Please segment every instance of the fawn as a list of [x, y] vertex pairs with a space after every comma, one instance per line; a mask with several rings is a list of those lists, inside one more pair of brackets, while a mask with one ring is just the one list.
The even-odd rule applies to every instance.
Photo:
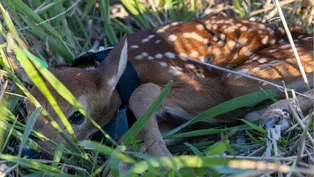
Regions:
[[[205, 18], [182, 22], [175, 22], [153, 29], [135, 33], [120, 41], [105, 60], [97, 66], [75, 67], [64, 67], [50, 68], [51, 72], [69, 89], [99, 125], [105, 125], [114, 118], [122, 102], [116, 87], [118, 82], [126, 67], [127, 63], [131, 62], [142, 84], [132, 93], [129, 101], [129, 106], [136, 118], [140, 117], [147, 109], [160, 93], [162, 89], [170, 80], [174, 81], [172, 89], [158, 110], [147, 123], [141, 132], [149, 154], [156, 156], [171, 156], [162, 138], [160, 130], [171, 121], [181, 120], [189, 120], [204, 111], [218, 104], [238, 96], [264, 88], [272, 88], [268, 84], [217, 70], [203, 65], [190, 59], [192, 58], [205, 63], [209, 63], [260, 78], [281, 85], [284, 79], [287, 87], [302, 92], [306, 91], [306, 85], [304, 84], [289, 42], [282, 31], [267, 25], [249, 21], [222, 17], [205, 17]], [[313, 57], [313, 34], [297, 29], [293, 29], [292, 34], [311, 87], [313, 87], [314, 62]], [[257, 119], [261, 119], [261, 125], [268, 129], [276, 125], [281, 125], [283, 129], [289, 127], [289, 111], [288, 100], [281, 100], [258, 114]], [[57, 142], [66, 144], [62, 137], [51, 127], [43, 117], [39, 117], [35, 124], [34, 129]], [[78, 139], [86, 139], [98, 130], [86, 119], [72, 125]], [[224, 115], [206, 120], [210, 124], [232, 124], [237, 122], [234, 115]], [[67, 117], [71, 116], [76, 110], [57, 93], [53, 93]], [[313, 96], [313, 89], [305, 93], [307, 97], [298, 96], [301, 109], [306, 110], [313, 106], [313, 100], [309, 98]], [[37, 89], [33, 88], [31, 92], [49, 112], [53, 117], [57, 117], [44, 97]], [[39, 141], [40, 145], [47, 149], [53, 150], [47, 142]], [[32, 105], [27, 104], [27, 109], [29, 113], [34, 109]], [[166, 114], [171, 116], [164, 118]]]

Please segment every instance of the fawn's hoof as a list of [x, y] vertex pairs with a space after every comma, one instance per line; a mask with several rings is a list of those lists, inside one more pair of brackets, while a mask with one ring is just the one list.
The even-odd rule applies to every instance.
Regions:
[[291, 124], [290, 117], [290, 113], [288, 105], [286, 102], [286, 100], [282, 100], [270, 106], [261, 117], [261, 126], [267, 130], [269, 130], [272, 128], [276, 128], [276, 126], [280, 126], [280, 130], [281, 132], [287, 129], [288, 129]]

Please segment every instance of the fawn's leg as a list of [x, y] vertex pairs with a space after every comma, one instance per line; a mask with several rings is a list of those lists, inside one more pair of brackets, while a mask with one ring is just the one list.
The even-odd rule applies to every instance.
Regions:
[[[180, 118], [186, 120], [193, 118], [200, 113], [217, 104], [229, 99], [223, 88], [218, 80], [194, 78], [187, 81], [175, 81], [170, 92], [158, 110], [145, 125], [140, 134], [144, 137], [145, 144], [148, 149], [148, 153], [155, 156], [170, 156], [171, 154], [168, 150], [162, 138], [158, 124], [162, 121], [170, 121], [163, 119], [165, 114], [170, 114], [173, 122]], [[132, 95], [130, 99], [130, 107], [136, 117], [139, 118], [148, 108], [159, 95], [162, 89], [160, 86], [152, 83], [148, 83], [140, 86]], [[232, 120], [219, 120], [212, 118], [205, 122], [214, 123], [230, 121]]]
[[[160, 133], [157, 121], [156, 116], [154, 113], [152, 116], [145, 125], [141, 132], [140, 133], [144, 139], [145, 145], [148, 149], [149, 150], [147, 150], [150, 155], [159, 156], [171, 156], [171, 154], [168, 150], [164, 142], [163, 141], [161, 133]], [[148, 84], [144, 84], [139, 87], [132, 95], [130, 99], [130, 108], [136, 118], [140, 118], [159, 95], [161, 92], [161, 88], [155, 84], [149, 83]]]

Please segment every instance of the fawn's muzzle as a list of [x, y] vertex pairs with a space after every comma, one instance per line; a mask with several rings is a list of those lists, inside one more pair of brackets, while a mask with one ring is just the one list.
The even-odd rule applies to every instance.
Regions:
[[[35, 150], [29, 146], [28, 145], [24, 145], [22, 148], [21, 153], [21, 157], [26, 157], [32, 159], [51, 159], [51, 156], [48, 154], [44, 152], [40, 152]], [[20, 144], [15, 148], [14, 153], [16, 155], [18, 154], [21, 147]]]

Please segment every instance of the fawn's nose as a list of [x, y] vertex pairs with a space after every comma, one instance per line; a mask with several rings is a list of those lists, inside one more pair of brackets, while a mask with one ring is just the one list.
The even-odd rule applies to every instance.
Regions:
[[[29, 146], [28, 145], [24, 145], [21, 150], [21, 157], [23, 157], [27, 156], [28, 158], [35, 159], [41, 159], [43, 157], [43, 153], [39, 152], [35, 150]], [[20, 143], [15, 149], [14, 153], [16, 156], [19, 152], [21, 147]]]

